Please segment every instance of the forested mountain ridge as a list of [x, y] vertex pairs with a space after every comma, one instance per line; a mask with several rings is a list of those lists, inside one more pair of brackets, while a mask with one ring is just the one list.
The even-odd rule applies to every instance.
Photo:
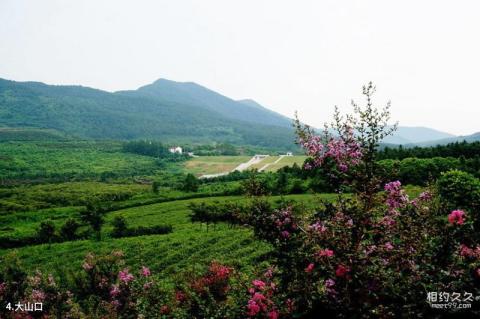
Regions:
[[[37, 129], [45, 129], [50, 131], [42, 133], [45, 139], [49, 136], [94, 139], [112, 139], [121, 140], [154, 139], [169, 143], [199, 143], [226, 142], [238, 145], [251, 145], [270, 148], [282, 151], [296, 149], [291, 119], [266, 108], [253, 100], [247, 99], [236, 101], [193, 82], [178, 82], [162, 79], [141, 87], [137, 90], [110, 92], [81, 86], [49, 85], [38, 82], [18, 82], [0, 79], [0, 140], [11, 138], [12, 134], [20, 134], [19, 128], [25, 128], [29, 131], [21, 133], [27, 138], [41, 132]], [[444, 144], [465, 139], [469, 141], [480, 140], [480, 135], [476, 134], [464, 137], [459, 137], [426, 127], [408, 127], [400, 126], [393, 136], [387, 137], [383, 142], [387, 144], [402, 144], [407, 146]]]
[[[150, 84], [133, 91], [120, 91], [115, 93], [122, 95], [148, 97], [164, 103], [173, 103], [185, 105], [189, 105], [218, 113], [227, 118], [252, 123], [257, 123], [265, 125], [273, 125], [291, 128], [292, 124], [291, 119], [263, 107], [256, 102], [254, 106], [250, 103], [242, 103], [242, 101], [236, 101], [202, 86], [193, 82], [178, 82], [164, 79], [160, 79]], [[251, 99], [246, 101], [254, 102]]]
[[[49, 85], [37, 82], [17, 82], [0, 79], [0, 127], [19, 127], [52, 129], [82, 138], [103, 139], [122, 139], [127, 140], [148, 138], [166, 141], [213, 142], [211, 141], [228, 142], [240, 145], [255, 145], [285, 149], [295, 148], [293, 130], [288, 119], [271, 111], [263, 111], [241, 104], [215, 93], [205, 94], [207, 98], [216, 97], [216, 103], [201, 103], [202, 99], [196, 98], [190, 94], [180, 95], [178, 90], [167, 91], [176, 98], [162, 98], [149, 93], [151, 89], [142, 89], [138, 91], [127, 91], [113, 93], [81, 86], [63, 86]], [[233, 115], [241, 112], [244, 116], [239, 119]], [[228, 107], [232, 107], [231, 114], [225, 114]], [[251, 113], [254, 118], [249, 120]], [[222, 101], [227, 105], [220, 105]]]

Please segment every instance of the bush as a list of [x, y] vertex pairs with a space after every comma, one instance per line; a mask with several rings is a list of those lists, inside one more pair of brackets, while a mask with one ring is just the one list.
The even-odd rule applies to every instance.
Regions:
[[63, 239], [68, 241], [77, 239], [78, 238], [77, 231], [80, 226], [80, 225], [75, 219], [71, 218], [65, 221], [60, 230], [60, 235]]
[[480, 213], [480, 180], [468, 173], [456, 170], [452, 170], [442, 174], [442, 175], [437, 182], [437, 187], [440, 198], [446, 209], [449, 210], [459, 208], [464, 209], [473, 213]]
[[200, 184], [198, 179], [192, 174], [188, 173], [190, 174], [187, 174], [182, 184], [182, 186], [181, 190], [185, 191], [186, 192], [195, 192], [198, 190], [199, 184]]
[[112, 220], [113, 229], [110, 235], [115, 238], [126, 237], [131, 237], [145, 235], [162, 234], [166, 234], [172, 232], [173, 228], [171, 225], [159, 225], [151, 226], [147, 227], [141, 226], [134, 228], [128, 228], [126, 220], [123, 216], [117, 216]]
[[80, 213], [82, 221], [90, 226], [96, 236], [97, 240], [101, 239], [101, 230], [104, 223], [104, 215], [105, 213], [101, 207], [96, 203], [89, 203], [86, 207], [86, 209]]
[[111, 235], [116, 238], [122, 237], [126, 234], [128, 229], [127, 225], [126, 220], [123, 216], [117, 216], [113, 219], [112, 223], [113, 229]]
[[39, 243], [51, 243], [55, 238], [55, 224], [51, 221], [43, 221], [45, 222], [41, 222], [36, 236]]

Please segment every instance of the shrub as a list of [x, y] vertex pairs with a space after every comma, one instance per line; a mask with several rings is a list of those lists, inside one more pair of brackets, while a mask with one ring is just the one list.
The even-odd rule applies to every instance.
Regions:
[[199, 186], [199, 182], [197, 178], [192, 174], [188, 173], [190, 174], [187, 174], [183, 182], [182, 186], [182, 190], [188, 192], [195, 192], [197, 191]]
[[90, 226], [98, 240], [101, 239], [101, 230], [104, 223], [104, 211], [100, 208], [98, 204], [94, 203], [89, 203], [86, 207], [86, 209], [80, 213], [82, 221], [86, 223]]
[[43, 243], [51, 243], [55, 238], [55, 224], [51, 221], [43, 221], [45, 222], [41, 222], [39, 227], [37, 231], [37, 235], [36, 235], [38, 242]]
[[62, 226], [60, 230], [60, 236], [65, 240], [74, 240], [78, 238], [77, 231], [80, 226], [80, 224], [74, 219], [72, 218], [68, 218]]
[[158, 194], [159, 193], [160, 183], [156, 181], [155, 180], [152, 184], [152, 191], [154, 194]]
[[115, 216], [115, 217], [112, 222], [113, 229], [111, 235], [116, 238], [125, 236], [126, 232], [127, 234], [127, 228], [128, 230], [126, 219], [122, 216]]
[[147, 227], [141, 226], [134, 228], [128, 228], [126, 220], [123, 216], [117, 216], [112, 220], [113, 229], [110, 235], [115, 238], [126, 237], [140, 236], [145, 235], [162, 234], [166, 234], [172, 232], [173, 228], [171, 225], [159, 225], [151, 226]]
[[461, 208], [474, 213], [480, 212], [480, 180], [468, 173], [456, 170], [445, 172], [437, 182], [437, 188], [442, 202], [447, 210]]

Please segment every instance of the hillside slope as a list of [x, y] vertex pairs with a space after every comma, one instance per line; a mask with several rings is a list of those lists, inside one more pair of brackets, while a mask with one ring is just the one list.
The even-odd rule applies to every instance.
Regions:
[[[236, 102], [199, 86], [193, 84], [193, 91], [199, 90], [203, 94], [186, 93], [182, 95], [178, 88], [171, 90], [162, 85], [161, 94], [157, 92], [158, 86], [149, 89], [145, 88], [134, 91], [110, 93], [105, 91], [79, 86], [57, 86], [34, 82], [17, 82], [0, 79], [0, 127], [53, 129], [64, 133], [82, 138], [105, 139], [130, 139], [153, 138], [168, 141], [211, 142], [215, 141], [290, 149], [294, 148], [294, 135], [288, 119], [276, 113], [259, 110]], [[164, 94], [170, 94], [176, 98], [163, 98]]]

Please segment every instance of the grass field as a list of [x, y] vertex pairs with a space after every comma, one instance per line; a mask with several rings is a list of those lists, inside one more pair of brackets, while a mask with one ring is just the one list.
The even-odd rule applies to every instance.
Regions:
[[[106, 216], [107, 223], [103, 230], [104, 241], [82, 240], [70, 242], [29, 246], [16, 249], [15, 251], [25, 267], [30, 270], [39, 269], [60, 274], [69, 269], [79, 269], [86, 253], [90, 252], [105, 254], [115, 249], [122, 249], [126, 255], [127, 265], [134, 267], [144, 263], [150, 265], [155, 272], [169, 274], [179, 271], [188, 266], [196, 263], [203, 264], [213, 259], [233, 265], [243, 269], [255, 266], [260, 262], [265, 261], [270, 248], [265, 242], [254, 240], [250, 229], [242, 227], [231, 228], [225, 224], [218, 225], [207, 232], [205, 227], [200, 224], [190, 222], [188, 204], [192, 202], [235, 201], [244, 201], [246, 198], [234, 196], [199, 199], [182, 200], [143, 206], [121, 210], [110, 213]], [[163, 224], [173, 224], [173, 232], [165, 235], [154, 235], [115, 239], [108, 238], [108, 234], [111, 230], [110, 222], [117, 215], [123, 215], [130, 226], [149, 226]], [[31, 233], [41, 220], [52, 218], [58, 223], [76, 214], [75, 209], [59, 209], [48, 211], [44, 214], [28, 213], [21, 213], [18, 217], [28, 222], [11, 221], [6, 218], [2, 220], [3, 228], [13, 229], [6, 234], [19, 233]], [[315, 195], [290, 195], [284, 197], [301, 202], [314, 203]], [[332, 194], [317, 195], [324, 199], [333, 199]], [[14, 250], [0, 250], [0, 256], [14, 251]], [[271, 197], [272, 202], [280, 197]], [[28, 221], [29, 214], [33, 220]]]
[[[242, 163], [249, 161], [252, 158], [248, 156], [205, 156], [193, 158], [187, 161], [184, 166], [184, 171], [199, 176], [207, 174], [213, 174], [229, 172]], [[280, 158], [280, 156], [268, 156], [260, 162], [250, 166], [251, 169], [260, 169], [267, 164], [271, 164], [266, 169], [266, 171], [276, 171], [285, 166], [290, 166], [296, 163], [301, 166], [306, 158], [306, 156], [284, 156], [277, 164], [272, 164]]]
[[232, 170], [240, 164], [248, 161], [252, 157], [246, 156], [203, 156], [201, 157], [196, 157], [191, 159], [186, 162], [184, 168], [185, 172], [195, 174], [193, 175], [200, 176], [206, 174], [212, 174], [228, 172]]

